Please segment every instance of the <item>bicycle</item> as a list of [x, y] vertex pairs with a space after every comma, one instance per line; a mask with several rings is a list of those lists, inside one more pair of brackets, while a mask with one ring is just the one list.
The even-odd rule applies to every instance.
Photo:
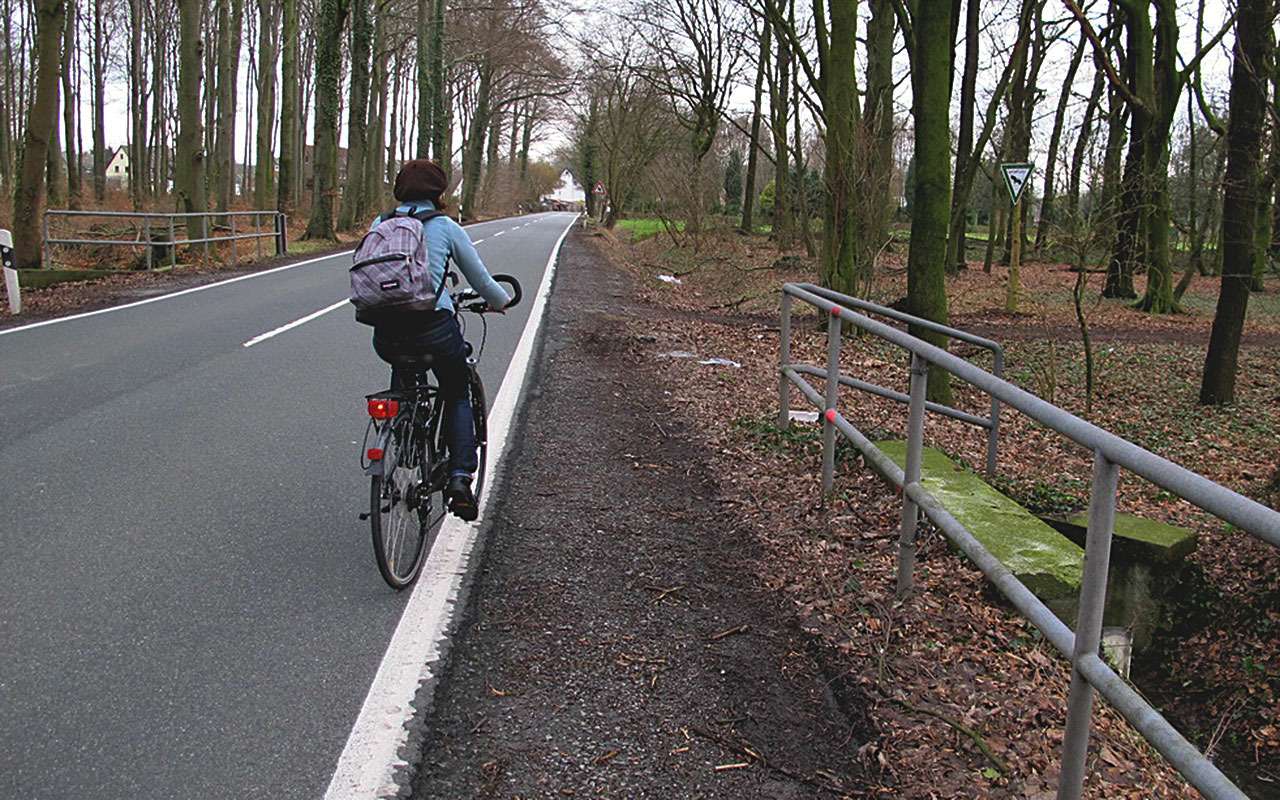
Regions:
[[[370, 510], [359, 517], [370, 521], [376, 562], [383, 579], [396, 591], [414, 584], [438, 534], [439, 524], [447, 512], [443, 491], [449, 477], [449, 459], [444, 434], [442, 396], [430, 373], [433, 359], [429, 354], [401, 357], [391, 366], [407, 376], [408, 387], [378, 392], [365, 396], [369, 420], [362, 446], [362, 467], [370, 479]], [[453, 294], [455, 313], [461, 322], [463, 310], [477, 315], [484, 326], [480, 347], [468, 356], [471, 405], [478, 448], [478, 466], [472, 490], [479, 501], [483, 485], [487, 446], [487, 408], [483, 384], [476, 367], [488, 335], [484, 315], [492, 310], [475, 292], [468, 290]], [[520, 284], [512, 275], [495, 275], [493, 280], [510, 286], [513, 297], [507, 308], [515, 306], [523, 296]], [[458, 278], [451, 272], [448, 277], [452, 287]]]

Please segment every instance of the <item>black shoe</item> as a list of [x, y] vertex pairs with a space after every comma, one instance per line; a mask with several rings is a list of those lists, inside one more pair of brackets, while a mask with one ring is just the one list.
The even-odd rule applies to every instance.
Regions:
[[450, 478], [444, 490], [444, 496], [449, 509], [452, 513], [461, 519], [468, 522], [476, 520], [478, 516], [478, 504], [471, 487], [471, 477], [458, 475]]

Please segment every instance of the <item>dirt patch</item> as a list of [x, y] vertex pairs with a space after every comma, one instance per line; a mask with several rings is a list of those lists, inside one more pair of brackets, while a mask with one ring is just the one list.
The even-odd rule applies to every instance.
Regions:
[[868, 758], [873, 766], [876, 733], [860, 689], [826, 653], [821, 641], [800, 629], [784, 597], [771, 589], [775, 571], [736, 498], [722, 490], [728, 475], [660, 378], [648, 344], [626, 327], [639, 314], [629, 280], [596, 255], [592, 242], [574, 232], [562, 251], [542, 359], [479, 572], [474, 600], [454, 646], [427, 729], [426, 758], [416, 778], [415, 797], [783, 798], [865, 796]]

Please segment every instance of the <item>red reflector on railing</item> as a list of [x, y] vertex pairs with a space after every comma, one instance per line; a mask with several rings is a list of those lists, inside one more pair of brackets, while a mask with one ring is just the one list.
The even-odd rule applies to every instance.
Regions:
[[399, 406], [398, 400], [382, 398], [370, 398], [367, 405], [369, 414], [373, 419], [380, 420], [388, 420], [393, 418], [398, 414]]
[[372, 461], [378, 461], [382, 460], [384, 453], [383, 449], [379, 448], [369, 448], [366, 452], [367, 460]]
[[835, 423], [837, 417], [837, 413], [835, 409], [828, 409], [825, 413], [825, 417], [828, 423]]

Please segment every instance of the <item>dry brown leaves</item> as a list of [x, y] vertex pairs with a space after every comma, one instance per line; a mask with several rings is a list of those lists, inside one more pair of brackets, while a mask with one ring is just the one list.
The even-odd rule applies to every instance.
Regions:
[[[996, 598], [983, 577], [932, 532], [921, 539], [917, 597], [904, 605], [892, 593], [900, 501], [848, 452], [842, 452], [834, 501], [821, 503], [817, 428], [797, 425], [789, 436], [770, 426], [777, 413], [777, 290], [782, 280], [810, 280], [803, 263], [775, 270], [775, 250], [727, 236], [700, 255], [669, 251], [653, 239], [632, 247], [600, 240], [615, 262], [634, 274], [654, 316], [630, 322], [639, 347], [657, 358], [672, 398], [716, 452], [723, 500], [734, 505], [769, 555], [762, 582], [791, 599], [801, 623], [830, 646], [843, 670], [873, 698], [882, 736], [861, 754], [881, 782], [880, 795], [898, 797], [1052, 797], [1070, 669], [1032, 627]], [[1194, 561], [1203, 574], [1214, 622], [1196, 632], [1170, 659], [1161, 686], [1185, 689], [1152, 693], [1192, 740], [1255, 759], [1259, 774], [1279, 772], [1280, 559], [1274, 551], [1131, 476], [1121, 484], [1121, 509], [1195, 528], [1202, 538]], [[1280, 353], [1276, 347], [1245, 347], [1238, 407], [1209, 411], [1194, 404], [1203, 344], [1154, 344], [1129, 330], [1208, 331], [1202, 314], [1156, 320], [1108, 303], [1092, 309], [1100, 366], [1093, 421], [1235, 489], [1274, 505], [1280, 431]], [[1026, 503], [1061, 509], [1084, 506], [1091, 454], [1014, 412], [1002, 417], [1001, 488]], [[1099, 704], [1087, 796], [1113, 798], [1197, 796], [1115, 711]], [[1079, 344], [1050, 332], [1051, 340], [1015, 336], [1008, 343], [1008, 378], [1080, 415], [1085, 407]], [[1075, 319], [1069, 298], [1074, 276], [1047, 265], [1025, 269], [1028, 304], [1042, 316], [1012, 321], [1023, 329], [1043, 323], [1047, 332]], [[1003, 277], [970, 270], [955, 280], [953, 305], [969, 324], [1002, 325]], [[860, 336], [845, 343], [844, 371], [890, 387], [906, 387], [905, 360], [881, 344]], [[841, 408], [871, 437], [900, 435], [906, 419], [901, 406], [864, 395], [847, 394]], [[984, 462], [983, 432], [931, 416], [926, 430], [929, 442], [975, 465]], [[822, 363], [825, 340], [814, 325], [795, 324], [795, 359]], [[977, 731], [1011, 770], [999, 775], [970, 739], [922, 708]], [[1280, 304], [1256, 303], [1249, 330], [1267, 335], [1280, 330]], [[699, 365], [696, 359], [658, 357], [674, 350], [738, 361], [741, 369]], [[956, 385], [957, 405], [984, 414], [988, 400], [968, 387]], [[890, 264], [878, 288], [879, 299], [893, 299], [903, 280]], [[1188, 307], [1213, 306], [1203, 279], [1189, 293]], [[661, 283], [656, 274], [675, 274], [681, 285]], [[1222, 702], [1239, 696], [1224, 721]], [[960, 351], [985, 367], [984, 356]]]

